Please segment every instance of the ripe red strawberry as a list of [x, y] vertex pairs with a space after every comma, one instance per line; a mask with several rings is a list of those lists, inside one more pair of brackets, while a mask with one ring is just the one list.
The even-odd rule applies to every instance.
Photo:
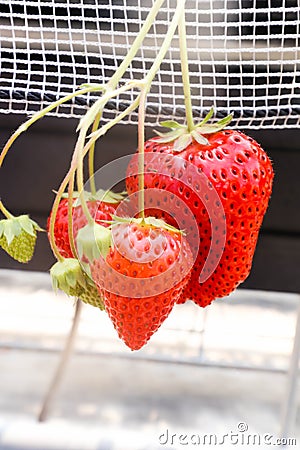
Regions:
[[95, 260], [91, 267], [91, 271], [94, 281], [99, 287], [101, 294], [104, 298], [105, 308], [121, 339], [133, 350], [137, 350], [144, 346], [149, 339], [167, 317], [178, 300], [189, 278], [193, 260], [191, 252], [184, 236], [178, 231], [166, 226], [163, 221], [148, 218], [143, 223], [142, 219], [131, 219], [131, 222], [119, 223], [112, 228], [113, 244], [105, 259], [101, 258]]
[[[123, 198], [123, 194], [116, 194], [109, 191], [105, 193], [102, 191], [98, 191], [97, 196], [93, 197], [91, 194], [87, 194], [87, 202], [89, 210], [96, 223], [99, 223], [104, 226], [108, 226], [107, 222], [102, 222], [112, 220], [112, 215], [114, 214], [119, 203]], [[68, 226], [68, 198], [63, 198], [60, 202], [55, 223], [55, 242], [61, 254], [64, 258], [72, 258], [77, 256], [72, 253], [70, 245]], [[87, 224], [87, 220], [82, 208], [80, 205], [73, 207], [73, 227], [74, 239], [76, 239], [79, 230]], [[48, 233], [49, 233], [49, 229], [51, 214], [49, 215], [47, 226]], [[75, 206], [78, 200], [75, 196], [74, 200]]]
[[[201, 306], [206, 306], [213, 300], [230, 294], [249, 274], [260, 227], [267, 208], [272, 189], [273, 173], [271, 162], [262, 148], [253, 139], [238, 131], [230, 130], [212, 132], [207, 125], [203, 128], [209, 133], [204, 136], [192, 132], [192, 136], [186, 135], [173, 142], [165, 142], [169, 139], [159, 138], [150, 139], [145, 145], [145, 189], [155, 188], [175, 194], [173, 201], [168, 198], [165, 217], [173, 217], [182, 221], [183, 211], [176, 204], [176, 197], [182, 199], [193, 213], [198, 225], [200, 240], [199, 250], [190, 281], [180, 302], [191, 299]], [[226, 221], [226, 238], [224, 250], [217, 266], [209, 278], [204, 283], [199, 283], [199, 276], [208, 257], [211, 243], [213, 222], [209, 216], [207, 208], [201, 200], [201, 181], [199, 177], [204, 175], [208, 179], [206, 194], [209, 198], [212, 187], [216, 191], [224, 210]], [[129, 165], [127, 173], [127, 190], [130, 195], [138, 190], [137, 167], [137, 155], [135, 155]], [[189, 168], [189, 162], [196, 169], [192, 176], [185, 176], [186, 182], [181, 181], [183, 176]], [[185, 139], [185, 143], [177, 145], [179, 140]], [[160, 217], [162, 213], [157, 209], [156, 216]], [[157, 199], [153, 198], [152, 203], [157, 205]]]

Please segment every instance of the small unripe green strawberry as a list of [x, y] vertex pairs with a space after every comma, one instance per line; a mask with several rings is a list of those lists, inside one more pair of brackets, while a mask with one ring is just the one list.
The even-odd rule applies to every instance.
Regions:
[[73, 297], [77, 297], [86, 303], [104, 310], [104, 304], [98, 290], [93, 282], [83, 270], [78, 260], [71, 258], [55, 263], [50, 270], [54, 290], [60, 289], [68, 295]]
[[37, 230], [42, 231], [38, 224], [32, 220], [26, 214], [18, 217], [12, 217], [8, 219], [4, 219], [0, 221], [0, 246], [12, 257], [16, 260], [22, 263], [26, 263], [30, 261], [34, 252], [37, 235]]
[[104, 302], [101, 296], [100, 295], [98, 290], [96, 286], [92, 281], [88, 279], [86, 288], [83, 290], [79, 297], [84, 303], [97, 307], [101, 310], [105, 310]]

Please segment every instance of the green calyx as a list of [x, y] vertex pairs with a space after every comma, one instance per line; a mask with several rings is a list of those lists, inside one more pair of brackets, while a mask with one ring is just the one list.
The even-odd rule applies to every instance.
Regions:
[[172, 120], [161, 122], [160, 125], [171, 129], [172, 130], [166, 133], [156, 132], [159, 137], [156, 142], [163, 143], [175, 142], [173, 148], [174, 152], [180, 152], [182, 151], [195, 140], [198, 143], [202, 145], [209, 145], [209, 141], [204, 135], [216, 133], [226, 127], [231, 121], [233, 117], [233, 113], [215, 123], [206, 123], [212, 118], [214, 111], [212, 107], [211, 109], [204, 119], [199, 123], [195, 125], [192, 130], [189, 130], [187, 126]]
[[96, 286], [90, 278], [84, 271], [78, 260], [69, 258], [55, 263], [50, 270], [50, 273], [54, 290], [61, 290], [70, 296], [79, 298], [81, 300], [86, 303], [104, 310], [104, 303]]
[[43, 231], [36, 222], [32, 220], [26, 215], [22, 215], [17, 217], [12, 217], [8, 219], [4, 219], [0, 221], [0, 246], [12, 257], [16, 260], [22, 263], [26, 263], [31, 260], [34, 252], [37, 235], [37, 231]]
[[[92, 192], [84, 191], [84, 197], [86, 201], [100, 201], [111, 204], [117, 204], [121, 202], [127, 195], [127, 192], [116, 193], [112, 191], [108, 190], [99, 189], [95, 194], [90, 193]], [[76, 202], [74, 206], [79, 206], [80, 202], [79, 198], [80, 194], [79, 192], [75, 191], [74, 190], [73, 195], [74, 199], [78, 199]], [[62, 198], [68, 198], [68, 193], [62, 194]]]
[[100, 255], [105, 259], [107, 255], [112, 244], [112, 237], [110, 229], [100, 225], [96, 223], [92, 225], [89, 224], [79, 230], [76, 241], [77, 245], [77, 249], [79, 258], [82, 259], [83, 257], [87, 258], [90, 263], [93, 263], [93, 261], [99, 259]]
[[111, 223], [111, 227], [112, 227], [121, 223], [129, 223], [127, 224], [135, 223], [141, 226], [150, 226], [156, 228], [161, 228], [171, 232], [176, 233], [184, 234], [184, 231], [172, 226], [168, 224], [161, 219], [158, 219], [154, 217], [136, 218], [119, 217], [114, 215], [112, 217], [113, 219]]
[[50, 270], [53, 288], [56, 292], [59, 289], [63, 291], [68, 295], [79, 297], [79, 296], [82, 291], [86, 286], [86, 281], [80, 264], [78, 260], [70, 258], [55, 263]]

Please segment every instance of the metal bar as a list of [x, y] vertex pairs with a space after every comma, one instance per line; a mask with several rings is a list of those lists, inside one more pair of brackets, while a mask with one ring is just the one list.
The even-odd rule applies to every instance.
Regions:
[[62, 352], [60, 360], [43, 401], [42, 407], [38, 416], [38, 421], [43, 422], [47, 419], [48, 413], [54, 400], [56, 394], [58, 390], [68, 362], [73, 351], [74, 345], [79, 323], [80, 315], [82, 307], [82, 302], [78, 299], [76, 303], [76, 306], [72, 324], [69, 334], [67, 338], [63, 352]]
[[[282, 409], [282, 416], [280, 434], [281, 438], [290, 438], [292, 433], [294, 432], [296, 420], [298, 401], [297, 395], [298, 385], [299, 362], [300, 358], [300, 304], [299, 304], [293, 348], [290, 360], [290, 364], [287, 381], [287, 388], [286, 395], [283, 402]], [[300, 301], [300, 295], [299, 298]]]

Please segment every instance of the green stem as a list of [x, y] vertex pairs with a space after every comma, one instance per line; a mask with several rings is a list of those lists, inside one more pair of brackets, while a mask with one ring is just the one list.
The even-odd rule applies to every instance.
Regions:
[[191, 132], [195, 128], [194, 126], [192, 106], [191, 94], [188, 62], [187, 41], [186, 32], [185, 13], [185, 9], [180, 17], [179, 24], [179, 42], [180, 48], [181, 68], [183, 85], [185, 106], [186, 116], [188, 131]]
[[[63, 260], [56, 245], [55, 240], [54, 234], [55, 228], [55, 223], [58, 209], [60, 201], [72, 176], [74, 176], [77, 167], [79, 146], [76, 145], [73, 156], [72, 160], [71, 165], [68, 172], [65, 176], [59, 188], [57, 193], [53, 204], [51, 217], [49, 227], [50, 242], [52, 250], [54, 254], [59, 261]], [[135, 110], [138, 105], [138, 97], [132, 105], [131, 105], [124, 111], [112, 121], [103, 126], [99, 131], [103, 131], [103, 135], [113, 126], [120, 121], [134, 110]], [[82, 157], [84, 157], [89, 151], [92, 139], [84, 146], [82, 152]]]
[[[111, 99], [116, 93], [124, 92], [130, 88], [135, 87], [141, 87], [141, 89], [149, 92], [152, 82], [167, 52], [169, 48], [179, 22], [180, 17], [184, 10], [185, 0], [178, 0], [177, 7], [167, 33], [159, 52], [156, 57], [154, 62], [150, 70], [144, 80], [133, 82], [131, 82], [112, 92], [108, 92], [100, 99], [97, 101], [101, 101], [104, 97], [106, 98], [110, 97]], [[88, 143], [88, 147], [100, 137], [106, 133], [106, 131], [120, 121], [119, 117], [125, 118], [129, 113], [125, 112], [129, 110], [133, 111], [139, 104], [139, 100], [140, 96], [138, 96], [134, 103], [115, 119], [114, 119], [108, 124], [92, 134]], [[106, 126], [109, 125], [109, 128]], [[83, 120], [83, 124], [85, 123]]]
[[83, 165], [83, 158], [84, 160], [83, 152], [84, 144], [87, 132], [87, 128], [83, 128], [80, 130], [79, 137], [77, 143], [78, 150], [77, 153], [78, 157], [77, 162], [77, 187], [78, 189], [80, 202], [84, 213], [88, 221], [89, 225], [93, 225], [94, 223], [93, 217], [91, 216], [86, 200], [84, 192], [84, 188]]
[[92, 144], [98, 140], [101, 136], [105, 135], [108, 130], [118, 123], [137, 108], [139, 104], [140, 95], [138, 95], [134, 102], [120, 114], [112, 120], [106, 124], [104, 125], [98, 130], [91, 135], [90, 138], [85, 147], [89, 149]]
[[[94, 172], [95, 148], [95, 141], [91, 146], [89, 152], [89, 158], [88, 162], [89, 170], [89, 177], [90, 187], [92, 195], [96, 196], [96, 188]], [[92, 133], [96, 131], [98, 129], [101, 117], [101, 112], [99, 112], [94, 121], [92, 129]]]
[[11, 219], [15, 217], [5, 208], [5, 207], [1, 200], [0, 201], [0, 210], [7, 219]]
[[30, 119], [25, 122], [14, 132], [5, 145], [0, 155], [0, 168], [2, 165], [5, 157], [14, 141], [24, 132], [32, 125], [41, 118], [45, 116], [47, 113], [56, 108], [62, 104], [72, 99], [77, 96], [87, 94], [85, 93], [99, 91], [105, 89], [100, 87], [91, 86], [77, 91], [70, 94], [56, 101], [47, 107], [40, 111], [34, 114]]
[[133, 59], [138, 51], [144, 39], [152, 25], [156, 16], [165, 0], [156, 0], [153, 5], [138, 35], [132, 45], [129, 51], [120, 65], [112, 77], [107, 86], [114, 89], [125, 72], [131, 63]]
[[[139, 49], [144, 39], [152, 25], [156, 16], [165, 0], [156, 0], [153, 5], [144, 23], [137, 36], [124, 59], [108, 83], [107, 88], [115, 89], [120, 80], [128, 68]], [[91, 190], [92, 194], [96, 193], [95, 181], [94, 176], [94, 162], [95, 142], [91, 146], [89, 156], [89, 173]], [[98, 112], [93, 125], [92, 132], [94, 132], [98, 129], [99, 123], [101, 116], [100, 112]]]
[[144, 210], [145, 206], [144, 195], [145, 182], [144, 177], [144, 159], [145, 131], [145, 108], [147, 93], [146, 89], [141, 92], [139, 108], [138, 117], [138, 187], [139, 191], [138, 192], [139, 214], [141, 218], [145, 219], [145, 214]]
[[160, 49], [152, 66], [144, 80], [145, 84], [149, 89], [152, 82], [166, 54], [169, 49], [174, 35], [178, 25], [181, 17], [184, 13], [185, 7], [185, 0], [178, 0], [176, 9], [171, 22], [163, 43]]
[[77, 253], [74, 236], [73, 227], [73, 217], [74, 187], [74, 181], [75, 175], [73, 172], [70, 177], [68, 189], [68, 231], [70, 246], [73, 255], [75, 256]]

